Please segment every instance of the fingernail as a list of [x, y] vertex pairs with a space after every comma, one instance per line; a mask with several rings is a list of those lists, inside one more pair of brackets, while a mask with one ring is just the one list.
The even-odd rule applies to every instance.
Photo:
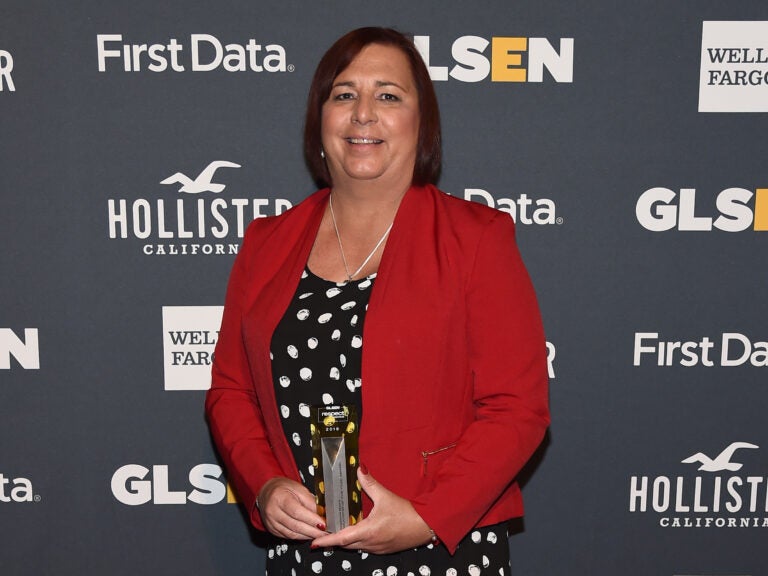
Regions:
[[366, 465], [362, 462], [361, 461], [359, 467], [361, 472], [365, 475], [369, 474], [368, 473], [368, 469]]
[[319, 546], [315, 544], [311, 544], [310, 547], [310, 549], [314, 550], [318, 548]]
[[317, 523], [316, 526], [319, 530], [325, 531], [326, 529], [326, 525], [323, 523]]

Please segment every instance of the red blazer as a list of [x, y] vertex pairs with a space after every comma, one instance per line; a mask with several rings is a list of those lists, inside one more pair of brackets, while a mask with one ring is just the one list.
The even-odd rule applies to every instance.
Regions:
[[[363, 420], [360, 439], [360, 459], [380, 483], [409, 501], [450, 551], [475, 526], [497, 523], [523, 514], [522, 497], [514, 478], [541, 441], [549, 422], [545, 340], [534, 292], [516, 246], [513, 221], [508, 214], [446, 195], [432, 186], [411, 188], [403, 198], [385, 248], [371, 295], [363, 331], [362, 380]], [[274, 475], [300, 479], [289, 445], [284, 436], [273, 387], [269, 350], [272, 334], [294, 294], [325, 210], [329, 191], [323, 189], [280, 216], [258, 219], [250, 224], [231, 274], [206, 406], [211, 431], [230, 478], [257, 528], [264, 529], [254, 503], [263, 484]], [[369, 512], [372, 503], [365, 497], [364, 512]]]

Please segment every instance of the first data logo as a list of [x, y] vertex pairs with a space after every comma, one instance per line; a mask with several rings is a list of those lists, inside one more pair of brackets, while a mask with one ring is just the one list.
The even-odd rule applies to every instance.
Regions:
[[701, 60], [699, 98], [699, 112], [768, 112], [768, 21], [704, 21], [702, 29]]

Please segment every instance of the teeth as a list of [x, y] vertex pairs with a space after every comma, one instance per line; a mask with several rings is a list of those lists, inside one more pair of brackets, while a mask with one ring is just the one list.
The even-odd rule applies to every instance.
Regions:
[[348, 138], [348, 142], [355, 144], [375, 144], [381, 142], [380, 140], [365, 138]]

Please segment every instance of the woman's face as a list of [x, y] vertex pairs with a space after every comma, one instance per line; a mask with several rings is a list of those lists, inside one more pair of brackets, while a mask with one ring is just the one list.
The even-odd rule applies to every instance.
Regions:
[[419, 125], [419, 97], [406, 56], [398, 48], [377, 44], [370, 44], [364, 48], [335, 79], [329, 98], [323, 105], [321, 135], [328, 167], [335, 186], [353, 186], [361, 181], [373, 181], [396, 185], [409, 185], [412, 179], [417, 152]]

